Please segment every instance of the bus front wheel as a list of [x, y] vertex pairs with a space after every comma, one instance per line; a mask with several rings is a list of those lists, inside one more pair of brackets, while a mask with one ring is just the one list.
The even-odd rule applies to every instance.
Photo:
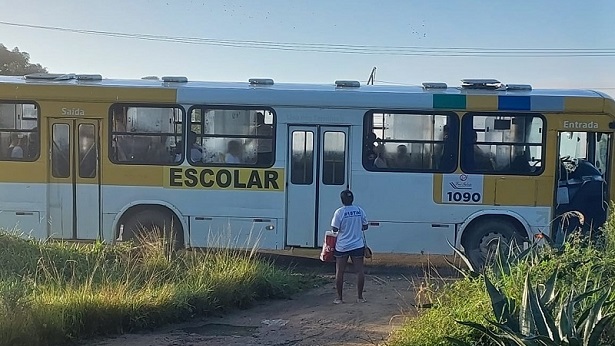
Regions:
[[517, 245], [521, 245], [521, 236], [516, 226], [511, 222], [503, 218], [489, 218], [482, 220], [476, 220], [468, 231], [467, 235], [462, 241], [466, 254], [472, 264], [477, 270], [481, 270], [496, 258], [498, 245], [506, 254], [509, 250], [510, 246], [514, 241]]
[[176, 215], [168, 209], [161, 207], [152, 207], [134, 211], [129, 214], [120, 225], [122, 234], [122, 240], [130, 241], [131, 240], [137, 243], [143, 243], [154, 242], [162, 240], [174, 250], [180, 249], [183, 245], [183, 234], [180, 222]]

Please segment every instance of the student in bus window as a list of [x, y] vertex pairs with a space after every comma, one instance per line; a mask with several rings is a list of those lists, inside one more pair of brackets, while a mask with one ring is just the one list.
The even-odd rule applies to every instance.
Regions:
[[408, 152], [407, 146], [402, 144], [397, 146], [397, 150], [395, 155], [394, 155], [391, 163], [391, 167], [394, 168], [409, 168], [411, 165], [411, 160], [410, 156]]
[[37, 157], [39, 153], [38, 154], [39, 146], [39, 140], [37, 127], [33, 127], [32, 131], [28, 136], [28, 157], [29, 159], [33, 159]]
[[241, 162], [241, 143], [238, 143], [240, 142], [236, 140], [232, 140], [228, 142], [227, 147], [228, 145], [228, 150], [226, 154], [225, 155], [225, 163], [236, 164], [240, 164]]
[[442, 145], [441, 156], [438, 167], [440, 171], [441, 170], [447, 171], [452, 169], [455, 164], [455, 152], [454, 150], [456, 147], [451, 138], [450, 135], [449, 125], [443, 125], [443, 141]]
[[474, 169], [481, 171], [495, 171], [495, 164], [493, 159], [490, 153], [486, 153], [476, 144], [477, 140], [477, 133], [474, 129], [472, 136], [473, 140], [473, 144], [472, 149], [473, 149]]
[[374, 152], [376, 156], [373, 162], [374, 166], [377, 168], [387, 168], [387, 164], [386, 161], [383, 156], [384, 154], [384, 146], [382, 145], [376, 145], [378, 146], [374, 146]]
[[24, 152], [23, 148], [24, 142], [24, 135], [22, 134], [15, 134], [12, 139], [11, 143], [8, 149], [8, 156], [13, 159], [23, 159], [24, 157]]
[[203, 155], [203, 151], [201, 147], [196, 143], [197, 139], [197, 135], [194, 131], [190, 131], [188, 134], [188, 147], [190, 151], [190, 160], [193, 162], [198, 162], [202, 161]]

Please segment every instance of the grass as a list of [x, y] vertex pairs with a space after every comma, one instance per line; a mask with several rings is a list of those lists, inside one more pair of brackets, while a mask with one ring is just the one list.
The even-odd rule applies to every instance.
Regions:
[[[573, 289], [578, 293], [595, 288], [612, 285], [615, 280], [615, 214], [612, 213], [603, 228], [604, 239], [599, 246], [589, 246], [579, 238], [572, 237], [561, 250], [546, 248], [539, 249], [534, 256], [511, 267], [510, 272], [502, 273], [497, 267], [485, 273], [493, 283], [508, 295], [514, 297], [519, 307], [522, 297], [525, 276], [529, 272], [532, 282], [544, 283], [555, 270], [559, 272], [556, 284], [564, 297]], [[490, 299], [482, 276], [475, 278], [460, 277], [452, 283], [432, 278], [424, 286], [432, 288], [428, 295], [431, 299], [432, 308], [418, 314], [418, 317], [408, 318], [402, 327], [391, 336], [389, 344], [394, 346], [411, 345], [415, 346], [428, 345], [452, 345], [444, 336], [453, 337], [474, 345], [492, 345], [486, 340], [482, 339], [471, 329], [455, 321], [471, 321], [487, 326], [486, 319], [495, 319]], [[603, 335], [602, 339], [607, 344], [615, 344], [615, 329], [612, 325]], [[592, 305], [598, 295], [596, 295], [586, 303]], [[613, 311], [614, 306], [610, 305], [605, 312]], [[609, 300], [615, 300], [615, 294], [611, 294]]]
[[88, 244], [41, 242], [0, 231], [0, 345], [65, 345], [83, 338], [154, 328], [169, 322], [176, 322], [233, 308], [246, 308], [258, 299], [285, 298], [311, 283], [309, 277], [294, 274], [289, 270], [280, 270], [271, 263], [258, 260], [253, 253], [227, 249], [172, 252], [166, 251], [163, 242], [148, 242], [146, 246], [136, 247], [125, 245], [106, 246], [100, 243]]

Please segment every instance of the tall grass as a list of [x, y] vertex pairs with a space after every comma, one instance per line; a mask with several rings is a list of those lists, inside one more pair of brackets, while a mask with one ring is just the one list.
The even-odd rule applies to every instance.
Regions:
[[[513, 297], [519, 306], [522, 299], [525, 277], [529, 273], [532, 282], [543, 283], [557, 270], [558, 274], [556, 285], [562, 297], [566, 297], [572, 290], [577, 293], [605, 286], [611, 286], [615, 278], [615, 213], [611, 213], [607, 222], [602, 228], [604, 237], [599, 244], [588, 244], [586, 238], [571, 236], [560, 249], [542, 246], [526, 259], [510, 267], [509, 271], [503, 272], [497, 265], [483, 274], [508, 296]], [[419, 313], [417, 317], [410, 317], [400, 329], [393, 334], [390, 340], [390, 345], [453, 345], [444, 338], [448, 336], [476, 345], [491, 345], [488, 340], [483, 339], [472, 329], [456, 322], [461, 321], [475, 322], [487, 326], [486, 319], [495, 320], [491, 302], [485, 286], [484, 276], [474, 277], [461, 277], [453, 283], [445, 283], [440, 285], [430, 284], [435, 290], [429, 295], [433, 297], [431, 309]], [[606, 344], [615, 344], [615, 331], [612, 325], [602, 337]], [[593, 304], [599, 295], [596, 294], [584, 304]], [[615, 307], [610, 304], [604, 313], [612, 311]], [[609, 300], [615, 300], [615, 294], [611, 294]]]
[[164, 241], [149, 241], [138, 247], [126, 245], [106, 246], [102, 244], [77, 244], [46, 242], [24, 239], [12, 234], [0, 233], [0, 345], [64, 345], [81, 338], [112, 333], [120, 333], [159, 326], [165, 323], [180, 321], [233, 307], [245, 308], [258, 299], [287, 297], [301, 288], [303, 278], [290, 272], [275, 268], [273, 264], [257, 260], [251, 253], [229, 249], [173, 252], [168, 250]]

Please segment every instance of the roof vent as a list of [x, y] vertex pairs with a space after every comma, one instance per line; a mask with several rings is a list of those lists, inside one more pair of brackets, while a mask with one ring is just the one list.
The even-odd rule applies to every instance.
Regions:
[[78, 81], [100, 81], [102, 80], [102, 76], [99, 74], [79, 74], [75, 76]]
[[274, 80], [273, 79], [263, 78], [251, 78], [250, 77], [249, 82], [251, 85], [272, 85], [274, 84]]
[[501, 82], [495, 79], [462, 79], [462, 88], [471, 89], [492, 89], [492, 90], [500, 88], [503, 86]]
[[143, 80], [154, 80], [158, 81], [160, 79], [156, 76], [147, 76], [140, 78]]
[[163, 76], [162, 79], [163, 82], [172, 83], [187, 83], [188, 81], [187, 77], [179, 76]]
[[506, 86], [506, 90], [510, 90], [517, 91], [517, 90], [521, 91], [530, 91], [532, 90], [532, 86], [527, 84], [507, 84]]
[[336, 87], [351, 87], [356, 88], [360, 87], [360, 83], [359, 81], [347, 80], [336, 80], [335, 83]]
[[448, 87], [446, 83], [434, 82], [424, 82], [422, 84], [425, 89], [447, 89], [447, 87]]
[[33, 74], [28, 74], [24, 76], [25, 79], [36, 80], [52, 80], [67, 79], [64, 77], [69, 75], [66, 75], [62, 74], [42, 73], [31, 73]]

